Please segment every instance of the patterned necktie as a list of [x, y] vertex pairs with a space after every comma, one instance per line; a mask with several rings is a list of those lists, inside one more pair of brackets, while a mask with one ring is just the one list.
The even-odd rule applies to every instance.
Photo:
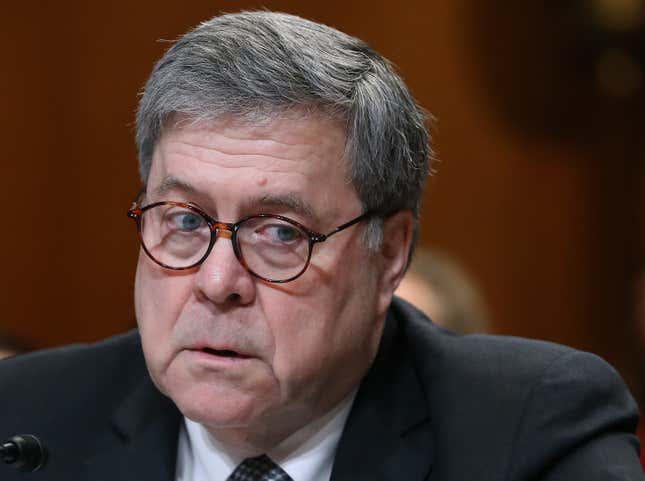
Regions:
[[248, 458], [238, 465], [234, 471], [227, 479], [227, 481], [293, 481], [292, 478], [266, 455], [262, 455], [254, 458]]

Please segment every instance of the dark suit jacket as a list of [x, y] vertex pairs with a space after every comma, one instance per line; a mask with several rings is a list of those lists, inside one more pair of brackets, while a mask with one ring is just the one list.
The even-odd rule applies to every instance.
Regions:
[[[377, 359], [360, 387], [337, 452], [331, 481], [493, 481], [558, 481], [645, 480], [637, 457], [638, 443], [633, 434], [637, 419], [637, 407], [617, 373], [598, 357], [550, 343], [480, 335], [457, 337], [441, 330], [410, 306], [396, 299], [391, 308]], [[173, 481], [180, 414], [171, 402], [156, 391], [147, 374], [136, 331], [93, 345], [67, 347], [23, 356], [0, 362], [0, 438], [21, 433], [37, 434], [49, 447], [50, 459], [42, 471], [31, 474], [16, 473], [12, 468], [0, 465], [0, 480], [11, 481], [23, 479], [62, 481]]]

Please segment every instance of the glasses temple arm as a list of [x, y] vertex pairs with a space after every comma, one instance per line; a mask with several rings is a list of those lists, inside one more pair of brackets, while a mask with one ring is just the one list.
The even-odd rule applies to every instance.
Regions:
[[332, 231], [327, 234], [322, 235], [318, 236], [321, 238], [317, 241], [322, 241], [335, 234], [370, 217], [376, 214], [372, 211], [368, 211], [348, 222], [337, 227]]

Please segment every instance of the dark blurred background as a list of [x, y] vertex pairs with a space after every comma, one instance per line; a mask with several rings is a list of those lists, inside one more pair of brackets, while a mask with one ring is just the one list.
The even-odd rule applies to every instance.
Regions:
[[557, 341], [598, 353], [616, 365], [637, 392], [640, 388], [641, 347], [636, 284], [645, 262], [645, 0], [482, 1], [477, 0], [357, 1], [141, 1], [75, 2], [9, 2], [3, 7], [0, 139], [2, 149], [0, 203], [3, 211], [0, 241], [0, 329], [30, 348], [96, 340], [133, 326], [132, 285], [138, 246], [133, 224], [124, 215], [139, 188], [132, 128], [138, 94], [155, 61], [175, 38], [199, 22], [223, 11], [262, 8], [291, 12], [334, 26], [366, 41], [395, 63], [421, 104], [438, 118], [433, 131], [440, 161], [429, 185], [423, 213], [422, 243], [438, 248], [458, 259], [478, 283], [491, 311], [493, 332]]

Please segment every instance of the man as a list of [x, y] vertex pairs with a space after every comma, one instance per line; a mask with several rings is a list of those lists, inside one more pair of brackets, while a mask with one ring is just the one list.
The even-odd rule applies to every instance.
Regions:
[[[135, 307], [140, 330], [93, 346], [75, 346], [6, 361], [0, 369], [2, 428], [7, 435], [21, 432], [37, 435], [49, 448], [49, 461], [32, 479], [63, 480], [431, 480], [577, 480], [642, 479], [633, 432], [638, 410], [616, 373], [596, 357], [551, 344], [481, 336], [456, 338], [434, 327], [417, 309], [391, 298], [408, 264], [429, 154], [423, 113], [386, 61], [363, 43], [330, 28], [288, 15], [256, 12], [221, 16], [204, 23], [178, 41], [157, 64], [145, 88], [137, 119], [140, 168], [145, 188], [128, 213], [137, 222], [142, 244], [135, 284]], [[2, 479], [21, 479], [12, 472]]]

